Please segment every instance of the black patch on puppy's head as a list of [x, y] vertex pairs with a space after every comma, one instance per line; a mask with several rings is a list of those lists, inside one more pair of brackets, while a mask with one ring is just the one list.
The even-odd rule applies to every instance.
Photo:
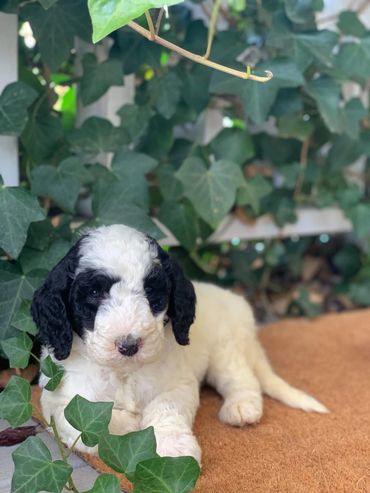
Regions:
[[196, 298], [194, 288], [192, 284], [185, 276], [181, 268], [175, 259], [162, 249], [154, 239], [149, 238], [149, 242], [157, 247], [159, 264], [155, 263], [144, 280], [144, 289], [152, 311], [154, 315], [161, 312], [167, 307], [167, 314], [171, 321], [174, 334], [177, 342], [182, 345], [189, 345], [189, 335], [190, 327], [194, 321], [195, 315]]
[[119, 278], [114, 278], [101, 271], [97, 270], [89, 269], [78, 274], [72, 284], [69, 297], [69, 302], [75, 331], [82, 337], [82, 329], [93, 330], [95, 321], [96, 314], [101, 303], [107, 296], [113, 284], [119, 281]]

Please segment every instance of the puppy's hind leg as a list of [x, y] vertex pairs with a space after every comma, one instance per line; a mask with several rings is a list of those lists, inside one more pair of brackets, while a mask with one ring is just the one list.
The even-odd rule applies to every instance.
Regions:
[[262, 415], [263, 408], [262, 395], [259, 383], [247, 363], [247, 359], [240, 349], [233, 347], [224, 347], [219, 350], [214, 352], [213, 351], [207, 376], [207, 382], [214, 387], [221, 394], [225, 401], [219, 413], [219, 417], [222, 422], [235, 426], [242, 426], [255, 423], [259, 421]]

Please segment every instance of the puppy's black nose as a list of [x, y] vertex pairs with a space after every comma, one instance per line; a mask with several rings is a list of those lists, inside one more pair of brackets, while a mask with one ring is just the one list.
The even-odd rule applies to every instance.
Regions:
[[130, 357], [134, 355], [138, 352], [141, 340], [140, 338], [135, 338], [131, 335], [129, 335], [125, 338], [121, 339], [116, 342], [116, 345], [118, 350], [122, 355]]

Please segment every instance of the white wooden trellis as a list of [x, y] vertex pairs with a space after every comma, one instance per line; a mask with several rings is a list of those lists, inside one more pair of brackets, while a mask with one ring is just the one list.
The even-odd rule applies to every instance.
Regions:
[[[304, 208], [297, 211], [298, 220], [294, 225], [287, 225], [283, 228], [278, 228], [269, 216], [265, 215], [252, 224], [246, 224], [238, 219], [230, 216], [225, 219], [215, 233], [211, 236], [210, 241], [214, 243], [222, 241], [228, 241], [236, 237], [243, 239], [258, 239], [284, 237], [294, 235], [311, 235], [323, 233], [332, 233], [347, 232], [351, 230], [351, 225], [338, 208], [333, 207], [319, 210], [312, 208]], [[0, 91], [9, 83], [17, 80], [17, 18], [13, 15], [0, 13]], [[109, 92], [97, 102], [86, 108], [79, 104], [78, 122], [82, 123], [87, 117], [94, 115], [110, 119], [112, 123], [117, 124], [116, 111], [126, 102], [132, 102], [134, 95], [134, 82], [132, 77], [126, 77], [124, 88], [111, 88]], [[10, 137], [0, 137], [0, 170], [6, 185], [17, 185], [19, 180], [17, 139]], [[197, 128], [197, 134], [202, 136], [202, 140], [205, 144], [222, 128], [222, 119], [221, 114], [218, 110], [210, 109], [203, 115], [201, 129], [201, 133]], [[325, 17], [347, 9], [355, 9], [361, 1], [345, 0], [326, 0], [326, 9], [319, 17]], [[80, 56], [87, 51], [94, 50], [99, 60], [104, 59], [108, 53], [108, 46], [95, 48], [78, 41], [76, 47]], [[173, 246], [178, 242], [166, 228], [160, 225], [167, 234], [167, 238], [162, 241]], [[362, 13], [361, 20], [370, 26], [370, 9]], [[333, 21], [325, 23], [325, 27], [333, 27]]]

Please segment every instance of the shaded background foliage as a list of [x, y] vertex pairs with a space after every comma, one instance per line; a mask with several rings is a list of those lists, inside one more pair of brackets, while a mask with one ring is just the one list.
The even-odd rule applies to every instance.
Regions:
[[[256, 73], [272, 70], [275, 78], [267, 84], [241, 80], [192, 63], [143, 38], [126, 27], [110, 34], [109, 58], [100, 63], [93, 52], [80, 57], [74, 49], [75, 37], [91, 41], [91, 25], [86, 0], [45, 0], [35, 1], [0, 0], [0, 11], [19, 13], [21, 32], [19, 50], [19, 81], [7, 86], [0, 97], [0, 134], [20, 136], [21, 186], [14, 188], [0, 186], [0, 340], [19, 335], [33, 290], [69, 248], [79, 227], [126, 222], [160, 239], [163, 233], [151, 217], [156, 217], [171, 230], [182, 246], [173, 249], [191, 277], [215, 281], [249, 295], [260, 317], [266, 319], [288, 313], [314, 315], [319, 312], [369, 304], [369, 188], [368, 183], [369, 113], [360, 95], [365, 94], [370, 74], [370, 34], [354, 12], [341, 12], [335, 32], [319, 28], [315, 21], [315, 12], [323, 8], [322, 0], [229, 1], [229, 9], [220, 12], [227, 29], [216, 33], [211, 59], [242, 70], [252, 64]], [[206, 240], [229, 212], [248, 222], [268, 213], [279, 226], [295, 222], [297, 208], [308, 205], [320, 208], [337, 204], [354, 225], [354, 236], [301, 238], [248, 242], [236, 238], [229, 244], [207, 246]], [[200, 55], [205, 51], [208, 30], [202, 19], [194, 19], [192, 6], [198, 1], [181, 3], [171, 8], [171, 16], [162, 23], [162, 36]], [[98, 100], [110, 87], [123, 85], [123, 75], [135, 74], [135, 101], [118, 110], [119, 126], [97, 116], [86, 119], [79, 128], [76, 124], [77, 93], [83, 106]], [[210, 108], [220, 108], [224, 115], [224, 128], [206, 145], [199, 138], [203, 113]], [[365, 170], [359, 176], [351, 164], [362, 156], [366, 156]], [[345, 97], [347, 83], [355, 84], [359, 97]], [[30, 25], [37, 45], [28, 47], [26, 21]], [[91, 197], [90, 218], [80, 201]], [[114, 154], [109, 168], [102, 165], [105, 153]]]

